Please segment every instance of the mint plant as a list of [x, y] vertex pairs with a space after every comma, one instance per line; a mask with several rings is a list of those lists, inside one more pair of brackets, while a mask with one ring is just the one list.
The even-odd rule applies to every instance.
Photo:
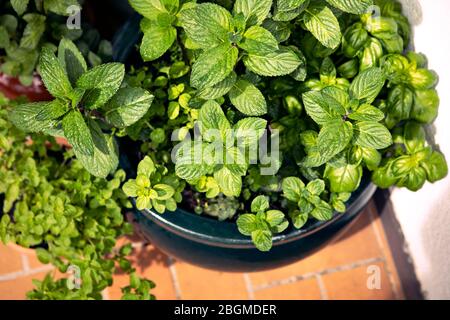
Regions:
[[268, 199], [264, 196], [258, 196], [251, 203], [251, 213], [241, 214], [236, 222], [239, 230], [243, 235], [251, 236], [253, 242], [258, 249], [262, 251], [269, 251], [272, 246], [272, 235], [283, 232], [288, 227], [289, 223], [286, 219], [284, 213], [278, 210], [268, 210], [270, 206]]
[[144, 89], [121, 87], [125, 73], [124, 66], [118, 63], [110, 63], [97, 66], [89, 70], [84, 58], [73, 42], [65, 38], [60, 42], [57, 58], [51, 48], [45, 47], [42, 51], [39, 63], [39, 72], [48, 91], [55, 97], [54, 101], [25, 104], [16, 107], [10, 114], [11, 121], [20, 129], [30, 132], [43, 132], [54, 136], [65, 137], [71, 145], [77, 157], [91, 174], [100, 177], [105, 177], [117, 168], [118, 163], [117, 146], [112, 133], [105, 133], [102, 127], [113, 133], [118, 128], [125, 128], [137, 122], [148, 110], [154, 97]]

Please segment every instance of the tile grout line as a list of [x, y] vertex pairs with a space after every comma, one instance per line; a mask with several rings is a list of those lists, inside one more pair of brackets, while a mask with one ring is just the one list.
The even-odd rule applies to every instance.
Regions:
[[243, 274], [245, 284], [246, 286], [247, 291], [249, 300], [255, 300], [255, 298], [253, 286], [250, 278], [247, 272]]
[[371, 221], [371, 225], [376, 237], [378, 245], [382, 251], [382, 255], [384, 259], [384, 264], [388, 278], [390, 283], [391, 289], [393, 291], [394, 295], [397, 300], [400, 299], [400, 295], [394, 283], [395, 282], [393, 278], [394, 278], [393, 274], [387, 262], [387, 258], [385, 252], [386, 249], [381, 238], [381, 234], [379, 229], [376, 225], [375, 217], [373, 215], [373, 207], [370, 207], [368, 211], [369, 211], [369, 216]]
[[175, 260], [172, 258], [168, 256], [167, 258], [168, 266], [169, 264], [169, 269], [172, 280], [173, 287], [175, 292], [175, 295], [177, 300], [181, 300], [181, 295], [182, 297], [181, 290], [179, 283], [175, 266]]
[[22, 271], [18, 271], [6, 274], [0, 275], [0, 282], [3, 281], [8, 281], [13, 280], [17, 278], [22, 277], [29, 275], [33, 275], [38, 273], [43, 272], [54, 270], [54, 267], [52, 266], [45, 265], [45, 266], [37, 268], [31, 269], [27, 272]]
[[329, 300], [326, 288], [321, 275], [317, 274], [315, 277], [318, 285], [319, 286], [320, 294], [322, 300]]
[[255, 291], [258, 291], [275, 287], [281, 285], [291, 284], [292, 283], [313, 278], [317, 276], [317, 275], [321, 276], [335, 273], [343, 271], [347, 271], [352, 270], [365, 265], [372, 263], [383, 262], [385, 261], [384, 257], [374, 257], [376, 258], [371, 258], [363, 260], [360, 260], [350, 264], [338, 266], [333, 268], [324, 269], [316, 272], [307, 273], [302, 275], [293, 276], [284, 279], [272, 281], [271, 282], [256, 286], [252, 289]]
[[28, 257], [26, 254], [21, 254], [21, 256], [22, 268], [25, 274], [28, 274], [30, 271], [31, 270]]

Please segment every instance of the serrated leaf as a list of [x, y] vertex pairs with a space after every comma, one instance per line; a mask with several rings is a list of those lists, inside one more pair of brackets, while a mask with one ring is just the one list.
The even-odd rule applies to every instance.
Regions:
[[271, 32], [262, 27], [257, 26], [253, 26], [248, 29], [244, 34], [241, 42], [239, 42], [239, 46], [243, 49], [252, 54], [261, 55], [274, 52], [279, 50], [278, 43], [274, 36], [273, 36]]
[[80, 7], [80, 6], [77, 0], [45, 0], [43, 4], [44, 4], [44, 7], [45, 11], [49, 11], [58, 14], [58, 15], [67, 16], [69, 15], [68, 10], [69, 7], [74, 6]]
[[254, 199], [253, 200], [251, 204], [251, 211], [255, 213], [261, 212], [265, 212], [268, 208], [269, 210], [269, 200], [267, 196], [266, 196], [260, 195], [262, 196], [259, 196]]
[[294, 51], [288, 48], [284, 47], [280, 47], [278, 51], [268, 54], [262, 55], [253, 54], [249, 54], [245, 56], [243, 60], [246, 67], [251, 71], [259, 75], [264, 76], [280, 76], [289, 74], [295, 71], [301, 63], [300, 59]]
[[65, 71], [53, 52], [49, 47], [43, 47], [41, 53], [39, 64], [39, 72], [47, 90], [55, 97], [60, 98], [64, 98], [68, 96], [72, 90], [72, 87], [68, 78]]
[[128, 87], [119, 89], [118, 91], [109, 101], [104, 107], [106, 120], [115, 127], [120, 128], [127, 127], [135, 123], [145, 115], [150, 107], [154, 98], [149, 92], [143, 89], [139, 88]]
[[315, 218], [320, 221], [326, 221], [331, 219], [333, 215], [333, 212], [330, 205], [324, 201], [321, 201], [320, 204], [313, 209], [310, 214]]
[[385, 79], [383, 74], [382, 69], [375, 67], [364, 70], [360, 73], [353, 81], [350, 87], [350, 93], [351, 97], [359, 100], [363, 100], [369, 104], [373, 102], [380, 92], [384, 85]]
[[277, 10], [284, 12], [290, 11], [295, 9], [299, 7], [309, 0], [277, 0]]
[[318, 125], [323, 125], [335, 119], [340, 117], [342, 110], [342, 106], [333, 98], [332, 98], [327, 94], [322, 94], [322, 92], [315, 91], [305, 92], [302, 96], [303, 102], [307, 113]]
[[386, 148], [390, 146], [393, 142], [392, 137], [388, 129], [383, 125], [377, 122], [365, 121], [363, 122], [358, 122], [355, 126], [355, 143], [360, 146], [364, 147], [377, 149], [377, 150]]
[[267, 104], [265, 98], [259, 89], [251, 83], [245, 80], [241, 79], [234, 84], [229, 93], [230, 100], [235, 107], [241, 112], [246, 115], [255, 116], [259, 116], [263, 115], [267, 113]]
[[37, 117], [40, 113], [47, 109], [52, 107], [52, 102], [39, 102], [37, 103], [28, 103], [15, 106], [9, 114], [9, 120], [18, 128], [26, 132], [42, 132], [55, 127], [59, 123], [55, 120], [38, 120]]
[[124, 77], [125, 71], [124, 65], [119, 63], [107, 63], [95, 67], [83, 74], [77, 81], [77, 87], [86, 90], [86, 92], [83, 98], [83, 102], [84, 106], [91, 109], [95, 109], [100, 107], [106, 103], [118, 90], [120, 87]]
[[383, 120], [385, 116], [383, 112], [379, 109], [371, 105], [367, 104], [363, 104], [358, 108], [356, 112], [351, 113], [348, 117], [353, 120], [362, 121], [373, 121], [377, 122]]
[[175, 14], [178, 10], [179, 4], [179, 0], [128, 0], [133, 9], [139, 13], [146, 18], [152, 20], [156, 22], [161, 22], [166, 21], [171, 14]]
[[201, 90], [197, 91], [197, 96], [203, 99], [208, 100], [213, 100], [222, 97], [228, 93], [236, 82], [237, 80], [237, 76], [235, 72], [233, 71], [223, 80], [215, 85], [210, 87], [204, 88]]
[[256, 216], [253, 214], [243, 214], [238, 217], [238, 218], [236, 222], [239, 232], [244, 235], [249, 236], [257, 229], [257, 223]]
[[262, 26], [271, 32], [279, 43], [286, 41], [290, 37], [291, 33], [291, 27], [289, 23], [279, 21], [275, 21], [271, 19], [267, 19], [263, 22]]
[[252, 118], [246, 118], [242, 119], [235, 124], [233, 128], [235, 131], [235, 136], [238, 142], [238, 146], [242, 147], [255, 146], [257, 145], [259, 140], [262, 136], [267, 126], [267, 121], [263, 119], [259, 118], [255, 118], [251, 117]]
[[302, 190], [305, 188], [305, 184], [302, 182], [300, 178], [296, 177], [288, 177], [283, 180], [282, 184], [283, 196], [287, 199], [293, 202], [297, 203], [300, 199]]
[[227, 10], [220, 6], [212, 3], [203, 3], [188, 9], [182, 10], [180, 14], [180, 22], [187, 35], [194, 43], [202, 48], [209, 49], [220, 45], [227, 41], [228, 41], [228, 34], [232, 29], [232, 19], [231, 15]]
[[323, 160], [328, 161], [347, 147], [351, 140], [353, 136], [353, 125], [349, 122], [338, 119], [327, 123], [323, 126], [319, 134], [317, 141], [317, 148], [323, 159]]
[[[200, 109], [199, 118], [201, 133], [206, 136], [208, 130], [212, 129], [213, 130], [219, 130], [224, 140], [228, 130], [231, 129], [231, 126], [223, 111], [221, 107], [216, 101], [210, 100], [203, 104], [202, 108]], [[207, 139], [206, 137], [203, 138]]]
[[64, 131], [64, 135], [77, 153], [82, 154], [89, 156], [93, 156], [94, 152], [94, 143], [91, 134], [90, 130], [87, 125], [81, 113], [77, 110], [72, 110], [63, 118], [62, 122], [62, 126]]
[[103, 133], [97, 123], [93, 120], [88, 119], [89, 127], [94, 145], [94, 151], [92, 156], [89, 156], [74, 149], [75, 154], [77, 158], [83, 165], [86, 170], [96, 177], [106, 178], [108, 175], [116, 170], [119, 162], [118, 157], [118, 146], [113, 136], [109, 136]]
[[255, 25], [260, 25], [265, 19], [268, 15], [270, 11], [272, 4], [272, 0], [236, 0], [233, 11], [235, 15], [241, 13], [243, 14], [246, 19], [246, 23], [247, 27]]
[[85, 60], [82, 54], [71, 40], [63, 38], [60, 42], [58, 49], [58, 58], [60, 63], [66, 71], [69, 79], [72, 85], [75, 86], [77, 81], [81, 75], [87, 71], [87, 65]]
[[314, 36], [318, 40], [326, 47], [334, 49], [340, 44], [341, 40], [341, 32], [339, 23], [337, 19], [333, 13], [328, 7], [321, 5], [315, 5], [309, 7], [305, 12], [303, 18], [305, 26]]
[[66, 102], [59, 100], [55, 99], [55, 100], [51, 102], [37, 114], [36, 119], [38, 121], [44, 121], [55, 120], [61, 117], [65, 114], [66, 114], [68, 110], [68, 106]]
[[227, 166], [223, 166], [219, 171], [214, 172], [214, 178], [217, 182], [225, 196], [231, 197], [240, 195], [242, 186], [242, 178], [239, 174], [233, 173]]
[[266, 230], [257, 230], [251, 233], [252, 240], [255, 245], [257, 249], [263, 252], [269, 252], [272, 247], [272, 234], [270, 231]]
[[29, 2], [29, 1], [30, 0], [12, 0], [10, 1], [13, 8], [20, 17], [26, 10]]
[[23, 16], [23, 18], [27, 23], [27, 24], [23, 32], [22, 37], [20, 43], [20, 47], [28, 49], [35, 49], [38, 45], [45, 30], [46, 26], [46, 17], [39, 14], [31, 13]]
[[171, 47], [175, 40], [177, 36], [177, 31], [174, 27], [170, 26], [163, 26], [153, 25], [149, 27], [142, 27], [145, 24], [141, 24], [141, 29], [144, 33], [144, 34], [140, 48], [140, 53], [144, 61], [151, 61], [155, 60], [159, 58]]
[[345, 12], [355, 14], [362, 14], [367, 13], [368, 9], [373, 5], [373, 0], [326, 0], [329, 4]]
[[232, 71], [237, 62], [238, 54], [238, 49], [227, 42], [214, 48], [203, 52], [194, 64], [192, 68], [191, 81], [191, 85], [196, 88], [200, 89], [213, 86], [225, 79]]

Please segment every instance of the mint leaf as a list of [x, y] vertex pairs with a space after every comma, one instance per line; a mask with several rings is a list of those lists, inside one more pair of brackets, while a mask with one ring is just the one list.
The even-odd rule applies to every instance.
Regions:
[[245, 147], [251, 146], [255, 146], [258, 144], [259, 140], [262, 136], [267, 126], [267, 121], [263, 119], [259, 118], [244, 118], [236, 123], [233, 128], [236, 132], [235, 131], [236, 138], [240, 146]]
[[48, 91], [55, 97], [60, 98], [64, 98], [68, 96], [72, 90], [72, 87], [68, 78], [65, 71], [53, 52], [49, 47], [43, 47], [41, 53], [39, 64], [39, 72], [44, 83]]
[[368, 9], [373, 5], [373, 0], [326, 0], [328, 3], [337, 8], [345, 12], [359, 15], [360, 14], [368, 13]]
[[258, 116], [263, 115], [267, 113], [267, 105], [266, 101], [264, 97], [258, 88], [251, 83], [242, 79], [234, 84], [229, 93], [229, 97], [233, 105], [241, 112], [246, 115], [254, 116]]
[[277, 0], [277, 10], [283, 12], [288, 12], [293, 10], [299, 7], [307, 1], [308, 0]]
[[12, 123], [18, 128], [26, 132], [42, 132], [55, 127], [59, 123], [55, 120], [38, 120], [37, 118], [40, 113], [52, 107], [53, 102], [39, 102], [37, 103], [28, 103], [15, 106], [9, 114], [9, 118]]
[[58, 49], [58, 58], [60, 63], [66, 71], [69, 79], [72, 85], [75, 86], [77, 81], [81, 75], [87, 71], [87, 65], [85, 60], [82, 54], [73, 42], [70, 40], [63, 38], [60, 42]]
[[59, 15], [66, 16], [70, 15], [67, 11], [67, 9], [71, 6], [79, 6], [79, 4], [77, 0], [45, 0], [43, 4], [44, 4], [44, 8], [46, 12], [50, 11]]
[[169, 22], [165, 26], [170, 25], [170, 15], [175, 14], [178, 10], [179, 4], [179, 0], [128, 0], [132, 8], [146, 18], [151, 20], [155, 23], [157, 23], [163, 26], [162, 23], [165, 21]]
[[238, 218], [236, 222], [238, 229], [240, 233], [247, 236], [251, 236], [252, 232], [254, 232], [257, 228], [257, 220], [255, 215], [253, 214], [243, 214], [238, 217]]
[[326, 162], [342, 151], [347, 147], [351, 140], [353, 136], [353, 127], [351, 123], [347, 121], [342, 121], [341, 118], [333, 121], [327, 122], [322, 128], [319, 134], [317, 141], [317, 146], [318, 150], [322, 157]]
[[325, 221], [329, 220], [333, 217], [333, 213], [332, 209], [330, 205], [324, 201], [321, 201], [319, 205], [315, 206], [315, 207], [311, 212], [310, 214], [315, 218], [320, 221]]
[[257, 197], [252, 201], [251, 206], [251, 211], [255, 213], [261, 212], [265, 212], [268, 208], [269, 210], [269, 202], [268, 197], [262, 195]]
[[251, 71], [259, 75], [264, 76], [269, 76], [269, 77], [286, 75], [291, 73], [295, 71], [301, 63], [300, 59], [294, 51], [289, 48], [285, 47], [281, 47], [278, 51], [267, 54], [249, 54], [245, 56], [243, 60], [246, 67]]
[[337, 19], [331, 10], [327, 6], [321, 5], [313, 5], [306, 9], [303, 18], [305, 26], [314, 36], [317, 39], [326, 47], [334, 49], [340, 44], [341, 40], [341, 32], [339, 23]]
[[287, 199], [293, 202], [297, 203], [300, 199], [302, 191], [305, 187], [304, 183], [299, 178], [295, 177], [288, 177], [283, 180], [282, 183], [283, 196]]
[[237, 76], [236, 74], [233, 70], [225, 79], [218, 83], [210, 87], [207, 87], [197, 91], [197, 96], [203, 99], [208, 100], [213, 100], [222, 97], [228, 93], [236, 82], [237, 80]]
[[202, 53], [192, 67], [191, 82], [192, 86], [198, 89], [202, 89], [206, 87], [214, 86], [226, 78], [232, 71], [237, 62], [238, 54], [238, 49], [227, 42]]
[[107, 63], [95, 67], [83, 74], [77, 81], [77, 87], [86, 90], [86, 93], [83, 98], [83, 103], [87, 108], [94, 109], [98, 108], [105, 104], [118, 90], [120, 87], [124, 77], [125, 71], [124, 65], [119, 63]]
[[303, 101], [307, 113], [318, 125], [323, 125], [331, 121], [339, 118], [345, 113], [345, 109], [340, 105], [340, 103], [330, 96], [321, 92], [317, 91], [311, 91], [305, 93], [302, 95]]
[[[200, 110], [199, 117], [200, 127], [202, 134], [206, 134], [206, 130], [213, 129], [219, 130], [224, 140], [228, 130], [231, 129], [231, 126], [223, 111], [221, 107], [216, 101], [210, 100], [205, 103]], [[207, 136], [203, 138], [208, 139]]]
[[242, 186], [242, 180], [241, 175], [232, 172], [226, 165], [219, 170], [214, 173], [214, 178], [217, 182], [225, 196], [231, 197], [240, 195]]
[[64, 134], [68, 141], [76, 151], [79, 154], [84, 154], [88, 156], [93, 156], [94, 152], [94, 143], [89, 129], [80, 112], [76, 110], [72, 110], [63, 118], [62, 123]]
[[383, 73], [381, 69], [376, 67], [363, 70], [353, 81], [350, 87], [350, 93], [351, 97], [359, 100], [363, 100], [369, 104], [373, 102], [380, 92], [384, 85], [385, 81]]
[[103, 108], [106, 111], [105, 116], [107, 121], [115, 127], [120, 128], [125, 128], [135, 123], [139, 120], [146, 114], [150, 107], [154, 98], [154, 96], [144, 89], [128, 87], [119, 89], [117, 93], [111, 98]]
[[348, 117], [353, 120], [362, 121], [373, 121], [377, 122], [383, 120], [385, 116], [383, 112], [379, 109], [371, 105], [367, 104], [363, 104], [354, 112], [349, 115]]
[[251, 54], [262, 55], [276, 51], [279, 49], [277, 40], [270, 31], [258, 26], [251, 27], [244, 33], [243, 38], [239, 43], [239, 47], [245, 50]]
[[251, 235], [253, 243], [255, 244], [256, 248], [260, 250], [260, 251], [267, 252], [272, 248], [272, 233], [268, 230], [255, 230], [257, 231], [253, 231]]
[[94, 145], [94, 152], [92, 156], [86, 155], [85, 153], [81, 153], [78, 149], [73, 149], [78, 160], [80, 160], [86, 170], [96, 177], [106, 178], [108, 175], [116, 170], [119, 162], [118, 157], [118, 147], [114, 137], [104, 134], [98, 124], [93, 120], [87, 119], [90, 132]]
[[228, 42], [228, 34], [232, 29], [232, 19], [231, 15], [227, 10], [220, 6], [212, 3], [203, 3], [195, 6], [195, 7], [183, 10], [180, 13], [180, 21], [183, 28], [190, 39], [197, 45], [206, 49], [212, 48]]
[[23, 32], [22, 37], [20, 43], [20, 47], [27, 49], [35, 49], [38, 45], [45, 30], [46, 26], [46, 17], [39, 14], [31, 13], [23, 16], [23, 18], [27, 23], [27, 24]]
[[255, 25], [260, 25], [265, 20], [269, 13], [272, 5], [272, 0], [236, 0], [233, 11], [235, 15], [242, 13], [246, 20], [246, 25], [249, 27]]
[[144, 34], [140, 48], [140, 52], [142, 57], [144, 61], [151, 61], [155, 60], [159, 58], [171, 47], [175, 40], [177, 36], [177, 31], [174, 27], [170, 26], [163, 26], [155, 25], [152, 21], [144, 19], [141, 24], [141, 29]]
[[55, 120], [61, 117], [67, 113], [68, 111], [68, 106], [66, 102], [56, 99], [53, 101], [48, 103], [46, 107], [41, 110], [36, 116], [36, 120], [38, 121], [42, 121]]
[[29, 0], [11, 0], [10, 2], [13, 8], [20, 17], [26, 10], [29, 2]]
[[383, 125], [377, 122], [369, 121], [365, 121], [363, 122], [359, 122], [355, 125], [354, 130], [355, 138], [355, 142], [358, 146], [377, 149], [383, 149], [389, 147], [393, 143], [391, 134], [387, 128]]

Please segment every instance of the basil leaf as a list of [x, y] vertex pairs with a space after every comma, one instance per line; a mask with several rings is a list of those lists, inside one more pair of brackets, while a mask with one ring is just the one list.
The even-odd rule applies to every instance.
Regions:
[[429, 90], [416, 90], [414, 93], [414, 103], [412, 108], [411, 117], [416, 120], [423, 123], [432, 123], [437, 116], [439, 107], [440, 101], [437, 91], [433, 89]]
[[239, 43], [239, 47], [243, 49], [252, 54], [261, 55], [268, 53], [271, 53], [279, 49], [278, 43], [277, 41], [270, 31], [258, 26], [251, 27], [244, 33], [243, 38]]
[[127, 127], [135, 123], [139, 120], [146, 114], [150, 107], [154, 98], [154, 96], [144, 89], [128, 87], [129, 88], [121, 88], [109, 101], [104, 107], [106, 120], [115, 127], [120, 128]]
[[420, 164], [425, 171], [427, 176], [428, 181], [433, 183], [446, 177], [448, 173], [448, 166], [445, 157], [442, 153], [435, 151], [434, 150], [430, 158]]
[[101, 107], [117, 92], [121, 85], [124, 77], [125, 71], [124, 65], [119, 63], [107, 63], [95, 67], [83, 74], [77, 81], [77, 87], [86, 90], [86, 92], [83, 98], [83, 103], [87, 108], [94, 109]]
[[354, 135], [355, 133], [355, 143], [362, 147], [373, 148], [378, 150], [383, 149], [389, 147], [393, 143], [391, 134], [387, 128], [378, 122], [368, 121], [363, 122], [358, 122], [355, 126]]
[[229, 97], [233, 105], [241, 112], [246, 115], [255, 116], [259, 116], [263, 115], [267, 113], [267, 106], [266, 101], [264, 97], [258, 88], [251, 83], [245, 80], [241, 79], [233, 85], [229, 93]]
[[187, 35], [194, 43], [202, 48], [209, 49], [223, 44], [228, 41], [228, 34], [232, 29], [232, 19], [231, 15], [227, 10], [220, 6], [212, 3], [203, 3], [195, 6], [195, 7], [183, 10], [180, 13], [180, 22]]
[[93, 156], [94, 152], [94, 143], [89, 129], [80, 112], [76, 110], [72, 110], [63, 118], [62, 123], [64, 134], [68, 141], [76, 151], [79, 154], [83, 154], [89, 156]]
[[325, 173], [325, 177], [328, 179], [330, 186], [330, 191], [335, 193], [348, 192], [350, 193], [355, 191], [359, 186], [362, 176], [362, 167], [359, 165], [347, 164], [340, 167], [335, 168], [331, 166], [327, 166]]
[[330, 9], [326, 6], [318, 4], [320, 5], [313, 5], [309, 7], [305, 11], [303, 18], [306, 29], [310, 31], [314, 36], [318, 40], [326, 47], [334, 49], [340, 44], [341, 40], [341, 32], [338, 20]]
[[227, 42], [214, 48], [203, 52], [196, 61], [192, 67], [191, 84], [194, 88], [201, 89], [216, 85], [227, 77], [232, 71], [237, 62], [238, 54], [238, 49]]
[[68, 78], [63, 68], [53, 52], [49, 47], [43, 47], [41, 53], [39, 64], [39, 72], [44, 83], [48, 91], [55, 97], [60, 98], [64, 98], [68, 96], [72, 90], [72, 87]]
[[269, 77], [286, 75], [292, 73], [298, 68], [301, 63], [300, 59], [294, 51], [286, 47], [281, 47], [278, 51], [267, 54], [260, 55], [258, 54], [248, 54], [246, 57], [245, 55], [243, 60], [246, 67], [251, 71], [259, 75], [264, 76], [269, 76]]
[[364, 102], [369, 104], [373, 102], [380, 92], [384, 85], [385, 81], [382, 69], [375, 67], [364, 70], [360, 73], [353, 81], [350, 87], [350, 93], [351, 97], [360, 100], [364, 100]]
[[235, 15], [242, 13], [246, 20], [246, 26], [260, 25], [265, 19], [268, 15], [270, 11], [272, 4], [272, 0], [236, 0], [233, 11]]

